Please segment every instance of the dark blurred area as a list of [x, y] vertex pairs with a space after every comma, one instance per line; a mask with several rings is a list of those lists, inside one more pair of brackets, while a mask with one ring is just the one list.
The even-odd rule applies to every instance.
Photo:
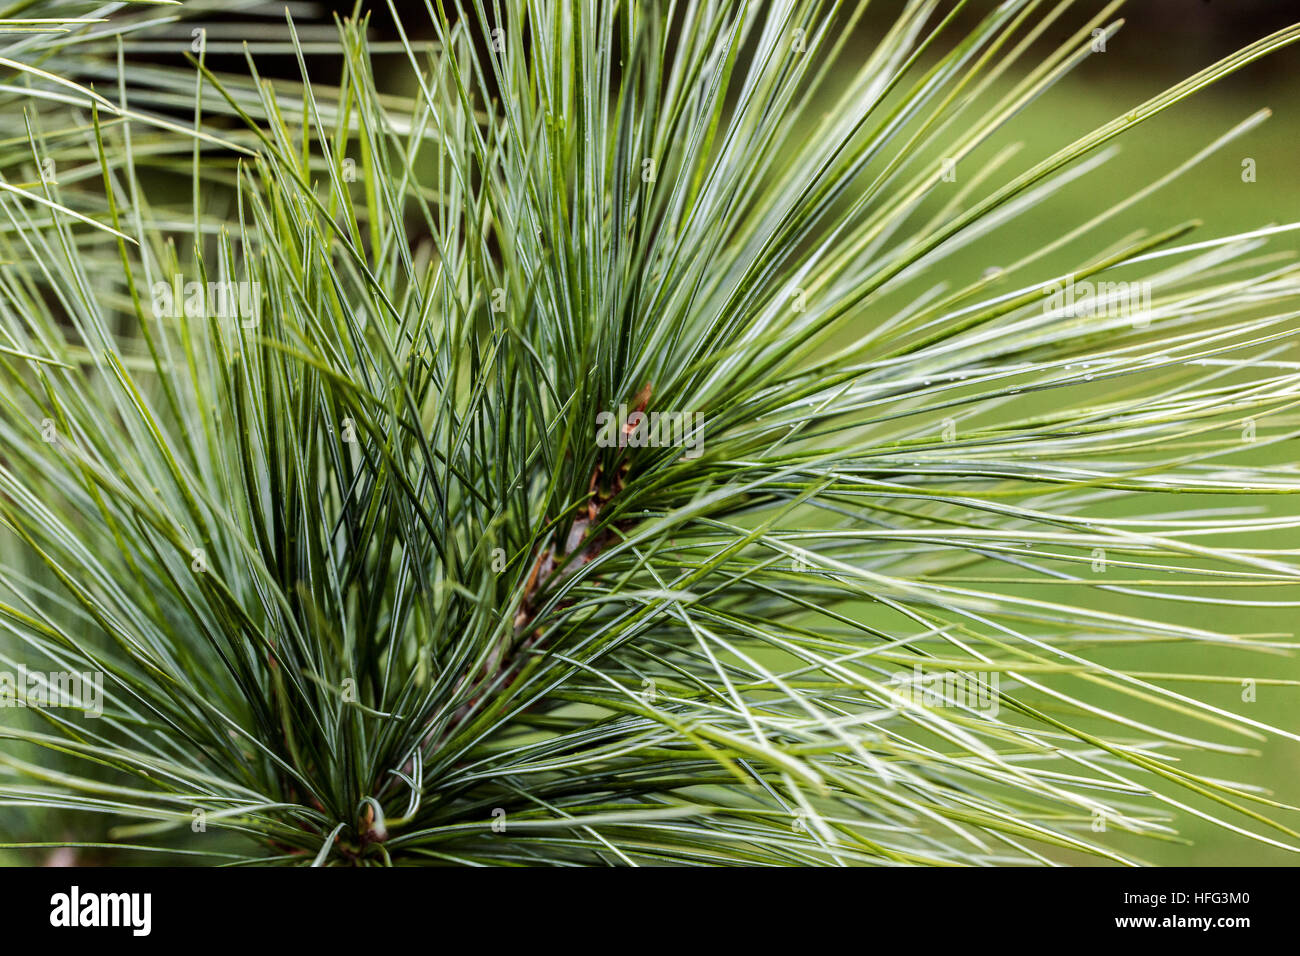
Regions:
[[[1300, 20], [1300, 0], [1134, 0], [1119, 11], [1129, 23], [1129, 29], [1153, 41], [1152, 53], [1161, 59], [1160, 67], [1177, 66], [1191, 68], [1222, 57], [1252, 40], [1284, 28]], [[1281, 59], [1261, 63], [1262, 70], [1280, 76], [1287, 74]]]
[[[1227, 56], [1249, 43], [1300, 21], [1300, 0], [1129, 0], [1117, 14], [1127, 22], [1115, 42], [1121, 45], [1138, 39], [1144, 55], [1124, 57], [1124, 69], [1130, 73], [1146, 69], [1157, 75], [1186, 75]], [[1251, 65], [1250, 75], [1253, 82], [1275, 84], [1295, 77], [1300, 62], [1293, 51], [1282, 51]], [[1091, 79], [1105, 71], [1105, 64], [1093, 58], [1081, 68], [1082, 75]], [[1086, 7], [1087, 12], [1101, 8], [1101, 3]]]
[[[1127, 21], [1124, 33], [1141, 37], [1149, 53], [1148, 66], [1154, 72], [1188, 72], [1231, 53], [1246, 43], [1300, 21], [1300, 0], [1128, 0], [1115, 15]], [[423, 0], [393, 0], [409, 36], [428, 37], [427, 16]], [[362, 4], [368, 10], [378, 39], [397, 37], [386, 0]], [[906, 4], [901, 0], [876, 0], [869, 6], [866, 20], [878, 27], [889, 24]], [[998, 0], [971, 0], [957, 22], [966, 27], [997, 6]], [[1078, 1], [1066, 19], [1088, 16], [1105, 7], [1105, 0]], [[320, 6], [343, 17], [351, 14], [356, 4], [347, 0], [333, 0]], [[1280, 61], [1262, 63], [1261, 71], [1278, 77], [1291, 75]], [[941, 4], [940, 13], [952, 8], [953, 3]], [[1040, 9], [1051, 9], [1052, 1], [1047, 0]]]
[[[1110, 43], [1120, 58], [1090, 57], [1078, 69], [1079, 78], [1100, 84], [1119, 79], [1129, 82], [1142, 76], [1163, 84], [1184, 77], [1240, 49], [1248, 43], [1300, 21], [1300, 0], [1127, 0], [1110, 19], [1122, 18], [1126, 25]], [[1294, 81], [1300, 73], [1300, 50], [1293, 48], [1278, 52], [1254, 64], [1228, 83], [1277, 87]], [[856, 42], [863, 56], [906, 6], [905, 0], [875, 0], [869, 6]], [[296, 25], [328, 28], [336, 17], [349, 17], [358, 7], [356, 0], [327, 0], [293, 6]], [[1044, 37], [1042, 47], [1054, 46], [1071, 36], [1081, 24], [1106, 7], [1106, 0], [1077, 0]], [[393, 0], [407, 38], [414, 42], [432, 39], [434, 34], [424, 0]], [[362, 0], [359, 8], [369, 14], [372, 41], [395, 41], [399, 36], [387, 0]], [[959, 36], [998, 6], [999, 0], [970, 0], [950, 28], [950, 36]], [[256, 60], [265, 77], [299, 78], [298, 62], [290, 55], [278, 56], [260, 53]], [[315, 56], [308, 58], [313, 81], [332, 82], [338, 75], [334, 57]], [[268, 38], [284, 34], [283, 18], [273, 3], [263, 7]], [[210, 55], [208, 64], [217, 69], [243, 70], [243, 61], [240, 55]], [[406, 74], [405, 54], [393, 53], [385, 58], [397, 73]], [[944, 0], [932, 20], [935, 24], [953, 8], [957, 0]], [[225, 17], [208, 15], [195, 21], [219, 28]], [[247, 11], [233, 11], [228, 19], [230, 23], [246, 22]], [[1034, 17], [1051, 10], [1057, 0], [1044, 0]], [[450, 16], [455, 5], [447, 4]]]

